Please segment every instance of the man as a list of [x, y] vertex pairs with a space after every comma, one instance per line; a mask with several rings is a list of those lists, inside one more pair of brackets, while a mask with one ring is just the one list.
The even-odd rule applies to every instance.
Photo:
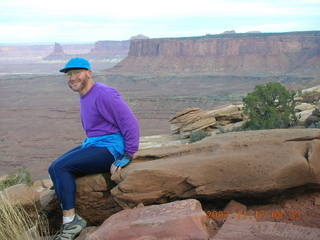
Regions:
[[75, 213], [75, 195], [76, 191], [75, 176], [80, 175], [99, 173], [106, 172], [110, 170], [111, 174], [119, 171], [131, 162], [134, 153], [138, 151], [139, 141], [139, 128], [137, 119], [116, 90], [104, 84], [93, 81], [92, 73], [90, 63], [86, 60], [82, 58], [73, 58], [60, 71], [66, 74], [69, 87], [74, 91], [80, 93], [80, 114], [82, 125], [87, 137], [81, 145], [69, 151], [58, 158], [49, 168], [49, 173], [54, 185], [55, 190], [62, 207], [63, 213], [63, 223], [60, 234], [53, 239], [58, 240], [64, 240], [75, 239], [86, 226], [86, 221]]

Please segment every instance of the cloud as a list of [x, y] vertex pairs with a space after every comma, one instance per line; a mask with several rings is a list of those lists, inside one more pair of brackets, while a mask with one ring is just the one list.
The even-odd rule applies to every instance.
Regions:
[[[207, 0], [188, 1], [182, 0], [164, 0], [157, 2], [146, 0], [127, 1], [121, 0], [109, 2], [110, 1], [91, 0], [90, 3], [81, 4], [79, 0], [57, 0], [53, 1], [33, 0], [26, 1], [12, 0], [0, 4], [1, 9], [8, 9], [11, 14], [18, 13], [24, 15], [44, 16], [57, 18], [64, 17], [68, 18], [73, 17], [101, 17], [117, 19], [142, 18], [159, 17], [218, 16], [258, 16], [265, 15], [272, 16], [281, 14], [282, 15], [320, 14], [316, 9], [308, 9], [308, 13], [301, 11], [301, 5], [298, 9], [291, 4], [281, 4], [281, 1], [247, 1], [215, 0], [217, 1]], [[313, 1], [311, 0], [303, 0], [306, 1]]]
[[74, 41], [79, 42], [103, 40], [123, 40], [140, 33], [153, 37], [171, 37], [205, 35], [207, 33], [220, 33], [224, 31], [233, 29], [238, 32], [256, 30], [265, 31], [278, 31], [315, 30], [320, 17], [319, 0], [257, 0], [253, 1], [245, 0], [199, 0], [195, 1], [175, 0], [164, 0], [156, 2], [148, 0], [128, 0], [108, 1], [94, 0], [84, 3], [78, 0], [57, 0], [53, 1], [33, 0], [9, 0], [0, 2], [0, 31], [7, 34], [1, 34], [0, 42], [17, 41], [45, 41], [49, 42], [60, 41]]
[[263, 24], [259, 25], [247, 26], [237, 28], [237, 32], [260, 31], [263, 32], [281, 32], [294, 31], [298, 29], [299, 29], [299, 24], [295, 23], [276, 23], [274, 24]]

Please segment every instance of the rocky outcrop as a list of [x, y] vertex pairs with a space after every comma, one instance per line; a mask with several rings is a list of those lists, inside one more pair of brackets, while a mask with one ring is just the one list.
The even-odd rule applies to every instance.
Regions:
[[219, 231], [211, 240], [232, 240], [236, 239], [255, 240], [273, 240], [271, 239], [282, 240], [294, 239], [297, 240], [315, 240], [320, 238], [320, 228], [303, 227], [279, 222], [257, 222], [254, 217], [246, 217], [239, 219], [236, 215], [232, 217], [234, 218], [229, 218]]
[[76, 182], [77, 186], [76, 201], [77, 206], [77, 210], [81, 216], [88, 220], [90, 224], [97, 225], [102, 223], [107, 217], [112, 215], [121, 210], [117, 203], [115, 203], [110, 194], [110, 189], [115, 185], [110, 180], [110, 175], [95, 174], [87, 177], [78, 178]]
[[44, 60], [53, 60], [66, 59], [70, 57], [64, 52], [62, 47], [59, 43], [55, 43], [54, 46], [53, 52], [44, 58]]
[[243, 104], [239, 104], [237, 105], [234, 104], [226, 106], [220, 107], [213, 110], [206, 111], [199, 108], [190, 108], [178, 113], [171, 119], [169, 121], [171, 125], [171, 130], [173, 134], [179, 134], [183, 138], [188, 138], [191, 134], [201, 130], [204, 130], [210, 132], [218, 127], [232, 124], [243, 121], [245, 118], [242, 113], [243, 108]]
[[320, 171], [319, 155], [320, 143], [320, 130], [309, 129], [277, 130], [252, 131], [222, 134], [210, 137], [191, 145], [185, 145], [163, 148], [147, 149], [137, 154], [135, 159], [147, 161], [132, 164], [118, 175], [114, 175], [113, 179], [119, 184], [110, 191], [114, 199], [122, 207], [133, 207], [140, 203], [149, 204], [166, 202], [178, 198], [200, 198], [207, 199], [240, 197], [245, 196], [258, 197], [275, 194], [286, 189], [312, 184], [319, 185], [320, 181], [319, 175]]
[[[240, 127], [249, 118], [243, 112], [244, 107], [242, 102], [237, 104], [233, 104], [220, 106], [211, 110], [205, 110], [198, 108], [189, 108], [177, 113], [174, 117], [169, 120], [171, 131], [173, 135], [179, 135], [181, 139], [189, 138], [194, 133], [196, 133], [201, 130], [210, 134], [216, 134], [214, 133], [233, 131]], [[311, 88], [305, 89], [299, 94], [295, 95], [295, 114], [297, 118], [297, 125], [308, 127], [316, 127], [320, 120], [320, 115], [319, 104], [320, 94], [319, 85]]]
[[246, 73], [250, 74], [259, 73], [280, 73], [280, 74], [292, 72], [320, 72], [319, 61], [320, 57], [320, 31], [312, 32], [270, 33], [225, 34], [213, 35], [208, 35], [201, 37], [152, 39], [135, 40], [131, 41], [129, 53], [127, 57], [110, 70], [114, 72], [147, 72], [151, 73], [160, 72], [174, 72], [178, 73], [185, 72], [226, 73], [231, 74]]
[[209, 237], [208, 231], [206, 225], [208, 218], [206, 214], [202, 209], [200, 202], [194, 199], [190, 199], [163, 204], [124, 210], [115, 214], [109, 218], [95, 231], [86, 239], [91, 240], [139, 240], [143, 239], [162, 240], [168, 239], [175, 240], [187, 240], [191, 239], [196, 240], [207, 240]]
[[22, 184], [24, 183], [14, 185], [6, 188], [2, 191], [0, 191], [0, 202], [4, 199], [13, 206], [22, 206], [27, 212], [30, 217], [35, 220], [39, 219], [39, 212], [46, 212], [51, 218], [48, 223], [53, 226], [57, 218], [55, 213], [57, 208], [59, 208], [56, 197], [54, 191], [50, 189], [52, 186], [52, 182], [48, 179], [44, 180], [38, 180], [32, 185]]
[[[269, 230], [283, 228], [289, 236], [302, 232], [317, 236], [320, 227], [319, 216], [320, 197], [319, 193], [320, 173], [320, 129], [281, 129], [276, 130], [252, 131], [225, 134], [209, 137], [195, 144], [186, 144], [142, 150], [136, 154], [133, 163], [111, 178], [117, 183], [109, 181], [110, 175], [98, 174], [77, 178], [77, 212], [94, 225], [104, 224], [96, 229], [88, 229], [80, 239], [113, 239], [146, 239], [187, 239], [190, 235], [194, 239], [234, 239], [235, 235], [230, 233], [230, 228], [234, 228], [233, 233], [243, 234], [246, 239], [262, 239], [265, 235], [271, 238], [280, 232], [265, 232], [264, 227]], [[41, 196], [47, 199], [41, 209], [48, 213], [50, 219], [61, 210], [58, 204], [53, 205], [52, 184], [50, 180], [35, 182], [31, 187], [18, 185], [15, 199], [22, 200], [21, 194], [25, 195], [35, 193], [36, 197], [30, 202], [40, 202]], [[215, 200], [249, 199], [258, 203], [263, 199], [267, 199], [273, 204], [249, 206], [232, 201], [222, 210], [225, 216], [215, 213], [218, 211]], [[55, 218], [56, 226], [61, 224], [61, 215], [59, 219]], [[198, 201], [189, 199], [201, 200], [205, 213]], [[213, 236], [221, 228], [217, 235]]]
[[[320, 111], [317, 107], [317, 109], [314, 109], [311, 113], [306, 119], [305, 122], [305, 126], [308, 127], [313, 125], [314, 128], [317, 125], [315, 124], [319, 124], [320, 118]], [[319, 129], [319, 126], [318, 127]]]
[[0, 192], [1, 196], [6, 197], [10, 203], [14, 205], [19, 204], [24, 205], [24, 206], [29, 208], [35, 206], [36, 202], [40, 201], [40, 194], [33, 188], [32, 187], [25, 184], [18, 184], [7, 188], [4, 190]]
[[250, 206], [246, 212], [242, 212], [247, 215], [253, 216], [259, 221], [279, 221], [307, 227], [320, 228], [320, 221], [317, 219], [320, 215], [320, 192], [307, 191], [304, 189], [296, 189], [296, 191], [289, 194], [288, 193], [286, 197], [282, 196], [278, 196], [273, 199], [269, 204], [261, 205], [254, 205]]
[[87, 52], [77, 53], [65, 53], [62, 47], [59, 43], [55, 43], [54, 47], [53, 52], [44, 58], [44, 60], [64, 60], [69, 59], [75, 57], [80, 57], [95, 60], [111, 59], [115, 58], [117, 62], [119, 61], [128, 55], [129, 46], [130, 42], [129, 40], [119, 41], [111, 41], [108, 40], [104, 41], [97, 41], [91, 50]]

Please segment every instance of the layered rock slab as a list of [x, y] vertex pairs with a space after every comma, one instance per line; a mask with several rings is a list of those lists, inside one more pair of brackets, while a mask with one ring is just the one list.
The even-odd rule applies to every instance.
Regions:
[[91, 240], [163, 240], [167, 239], [178, 240], [187, 240], [191, 239], [196, 240], [206, 240], [210, 238], [207, 229], [206, 224], [208, 220], [207, 216], [203, 210], [199, 201], [192, 199], [187, 200], [177, 201], [169, 203], [136, 208], [134, 209], [127, 209], [111, 216], [95, 231], [86, 239]]
[[144, 162], [134, 163], [112, 178], [119, 184], [111, 190], [112, 197], [123, 207], [132, 207], [142, 202], [143, 204], [162, 203], [178, 198], [202, 198], [207, 199], [241, 197], [257, 197], [268, 194], [274, 194], [284, 190], [303, 185], [318, 185], [320, 181], [320, 130], [314, 129], [278, 129], [274, 130], [253, 131], [230, 133], [213, 136], [194, 144], [155, 149], [148, 149], [140, 152], [136, 155], [136, 159], [145, 160]]
[[247, 219], [243, 219], [239, 220], [236, 216], [232, 217], [229, 217], [217, 234], [210, 240], [233, 240], [237, 239], [254, 240], [288, 240], [286, 239], [295, 240], [316, 240], [320, 239], [320, 229], [316, 228], [297, 226], [296, 225], [278, 222], [258, 222], [252, 217], [247, 217]]

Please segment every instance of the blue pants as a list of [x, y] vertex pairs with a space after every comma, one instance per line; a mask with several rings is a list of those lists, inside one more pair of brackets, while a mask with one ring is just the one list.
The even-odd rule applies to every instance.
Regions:
[[83, 175], [99, 173], [105, 173], [109, 171], [112, 164], [115, 160], [113, 156], [106, 147], [96, 147], [92, 146], [84, 148], [79, 146], [61, 155], [57, 160], [53, 162], [49, 168], [49, 173], [54, 185], [55, 191], [60, 202], [63, 210], [67, 210], [75, 208], [75, 199], [76, 187], [75, 180], [76, 176]]

